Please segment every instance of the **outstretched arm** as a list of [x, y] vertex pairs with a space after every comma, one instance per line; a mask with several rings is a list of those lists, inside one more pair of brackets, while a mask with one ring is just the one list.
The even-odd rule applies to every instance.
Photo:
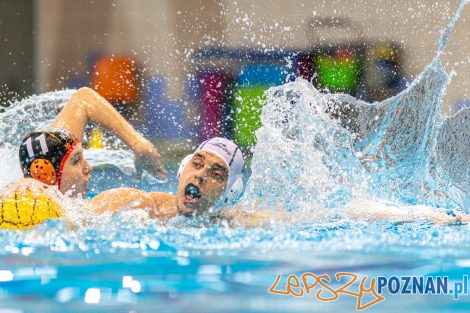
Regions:
[[137, 160], [142, 166], [161, 179], [166, 179], [167, 172], [163, 167], [160, 160], [160, 155], [154, 146], [134, 129], [114, 108], [109, 102], [92, 89], [83, 87], [76, 92], [51, 124], [52, 127], [66, 129], [70, 131], [79, 138], [82, 139], [86, 124], [91, 121], [108, 130], [115, 134], [135, 152]]
[[[354, 218], [372, 221], [387, 221], [401, 223], [406, 222], [421, 221], [444, 225], [466, 223], [470, 223], [470, 215], [459, 214], [454, 217], [449, 215], [444, 212], [430, 209], [420, 208], [416, 208], [413, 212], [401, 210], [391, 210], [370, 211], [355, 209], [346, 209], [343, 214], [350, 218]], [[272, 223], [304, 223], [315, 222], [328, 217], [328, 213], [319, 213], [311, 214], [307, 213], [260, 211], [245, 211], [239, 207], [235, 207], [223, 212], [222, 217], [228, 220], [232, 226], [253, 227], [264, 227], [268, 226]]]
[[91, 200], [92, 209], [97, 213], [100, 214], [107, 212], [116, 213], [123, 209], [146, 209], [149, 213], [149, 217], [164, 220], [175, 216], [178, 214], [174, 197], [169, 194], [153, 192], [143, 192], [139, 190], [131, 188], [119, 188], [105, 191], [99, 194]]
[[440, 210], [417, 206], [412, 210], [404, 210], [397, 208], [390, 208], [387, 210], [379, 210], [371, 211], [373, 210], [350, 209], [345, 212], [349, 217], [354, 218], [362, 219], [370, 221], [386, 221], [402, 223], [420, 221], [443, 225], [448, 224], [453, 224], [466, 223], [470, 222], [470, 215], [458, 214], [456, 216], [452, 216]]

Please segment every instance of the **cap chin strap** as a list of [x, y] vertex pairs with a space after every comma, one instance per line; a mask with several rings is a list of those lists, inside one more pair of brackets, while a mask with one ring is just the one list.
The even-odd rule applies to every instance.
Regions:
[[217, 208], [221, 208], [228, 205], [232, 205], [236, 203], [238, 201], [242, 194], [244, 189], [244, 185], [243, 180], [241, 175], [235, 179], [230, 188], [226, 190], [224, 194], [215, 206]]
[[63, 169], [65, 163], [69, 157], [74, 148], [80, 143], [80, 139], [76, 139], [69, 148], [63, 158], [60, 164], [59, 168], [57, 185], [59, 190], [60, 190], [61, 186]]
[[[242, 175], [238, 175], [234, 180], [232, 184], [224, 193], [218, 202], [216, 203], [215, 208], [221, 208], [225, 206], [234, 204], [238, 201], [242, 194], [244, 189], [244, 185]], [[189, 163], [193, 156], [193, 154], [185, 156], [181, 162], [178, 169], [177, 174], [177, 178], [179, 179], [185, 167]]]

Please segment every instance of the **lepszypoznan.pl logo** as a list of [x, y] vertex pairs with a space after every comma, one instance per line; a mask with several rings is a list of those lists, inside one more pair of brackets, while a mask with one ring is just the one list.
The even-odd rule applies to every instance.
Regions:
[[[352, 286], [358, 279], [358, 275], [351, 273], [341, 272], [335, 274], [335, 282], [326, 274], [318, 276], [312, 273], [304, 273], [299, 277], [293, 274], [288, 276], [283, 289], [280, 283], [282, 275], [278, 274], [275, 281], [268, 291], [271, 293], [287, 296], [302, 297], [306, 295], [314, 294], [317, 299], [321, 301], [334, 301], [338, 299], [341, 294], [349, 295], [357, 298], [356, 310], [360, 311], [368, 308], [385, 300], [385, 297], [381, 294], [386, 290], [392, 295], [453, 295], [453, 300], [458, 300], [460, 295], [468, 295], [468, 276], [464, 275], [462, 281], [454, 281], [452, 287], [447, 276], [441, 277], [407, 276], [395, 277], [397, 276], [386, 277], [384, 276], [372, 277], [367, 284], [368, 277], [364, 276], [360, 281], [359, 286]], [[335, 289], [329, 285], [338, 282], [343, 285]], [[365, 296], [373, 297], [373, 300], [366, 303], [363, 302]], [[315, 294], [314, 288], [318, 288]]]

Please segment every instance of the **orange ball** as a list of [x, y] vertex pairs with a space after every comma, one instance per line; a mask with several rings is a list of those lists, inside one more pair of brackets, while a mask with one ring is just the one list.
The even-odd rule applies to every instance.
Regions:
[[107, 100], [111, 102], [126, 102], [130, 104], [137, 101], [138, 95], [138, 68], [134, 60], [128, 57], [103, 57], [96, 62], [91, 82], [91, 87]]

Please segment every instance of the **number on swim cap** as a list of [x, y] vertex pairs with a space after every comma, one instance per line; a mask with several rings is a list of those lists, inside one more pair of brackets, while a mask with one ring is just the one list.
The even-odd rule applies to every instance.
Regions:
[[[42, 134], [35, 138], [35, 140], [39, 141], [42, 155], [45, 155], [49, 150], [46, 141], [45, 134]], [[32, 143], [32, 139], [30, 136], [23, 144], [25, 145], [27, 149], [28, 155], [31, 158], [33, 158], [35, 154], [33, 148]]]

